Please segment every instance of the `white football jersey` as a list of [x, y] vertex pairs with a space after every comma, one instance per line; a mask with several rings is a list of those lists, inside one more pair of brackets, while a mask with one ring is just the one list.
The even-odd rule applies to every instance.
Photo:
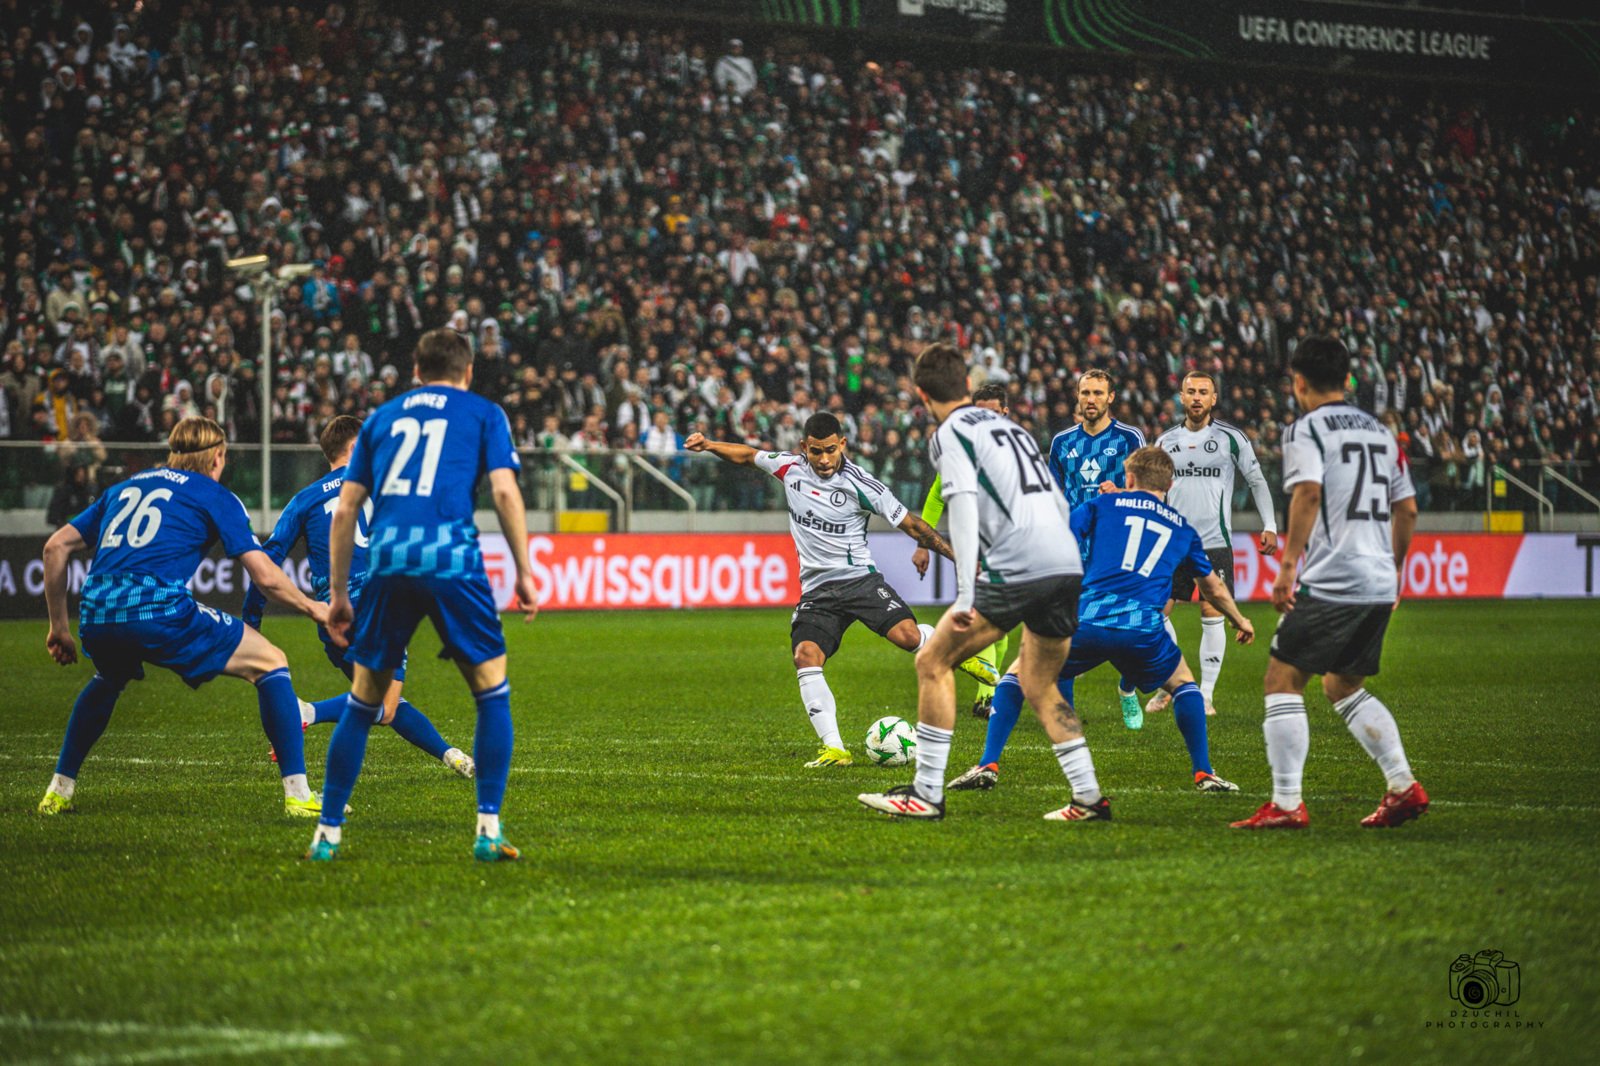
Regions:
[[754, 464], [778, 478], [784, 486], [792, 533], [801, 569], [801, 584], [803, 594], [829, 582], [857, 578], [875, 572], [866, 534], [870, 514], [877, 513], [892, 525], [899, 526], [908, 510], [882, 483], [873, 479], [854, 463], [847, 460], [832, 477], [820, 478], [802, 455], [788, 452], [757, 452]]
[[1191, 431], [1184, 422], [1163, 433], [1155, 443], [1169, 453], [1175, 468], [1174, 482], [1167, 496], [1167, 503], [1182, 514], [1201, 536], [1203, 546], [1209, 550], [1231, 547], [1231, 513], [1236, 471], [1244, 476], [1266, 530], [1277, 532], [1274, 508], [1269, 486], [1247, 436], [1235, 426], [1214, 419], [1198, 431]]
[[996, 584], [1024, 582], [1057, 575], [1082, 573], [1082, 562], [1065, 503], [1031, 433], [1004, 416], [984, 408], [969, 406], [959, 409], [942, 423], [930, 440], [930, 456], [941, 477], [944, 499], [966, 492], [977, 494], [979, 521], [978, 581]]
[[1416, 495], [1398, 441], [1373, 416], [1349, 404], [1331, 402], [1293, 421], [1284, 434], [1284, 488], [1289, 493], [1300, 482], [1315, 481], [1322, 484], [1322, 502], [1299, 573], [1300, 586], [1319, 599], [1348, 603], [1383, 603], [1395, 601], [1399, 588], [1391, 534], [1391, 504]]

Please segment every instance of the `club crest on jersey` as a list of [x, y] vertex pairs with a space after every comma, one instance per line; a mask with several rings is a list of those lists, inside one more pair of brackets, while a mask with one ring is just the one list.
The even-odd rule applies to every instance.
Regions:
[[1218, 443], [1213, 439], [1209, 439], [1204, 442], [1204, 450], [1209, 453], [1215, 453], [1219, 447]]
[[846, 494], [841, 490], [833, 490], [830, 495], [829, 500], [830, 504], [835, 507], [843, 507], [847, 500]]
[[1103, 454], [1107, 456], [1113, 456], [1117, 455], [1119, 450], [1116, 445], [1109, 445], [1104, 449]]

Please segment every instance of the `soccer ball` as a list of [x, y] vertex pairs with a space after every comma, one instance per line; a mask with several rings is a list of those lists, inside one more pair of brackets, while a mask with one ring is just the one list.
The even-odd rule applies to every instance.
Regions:
[[865, 750], [875, 764], [882, 766], [899, 766], [908, 764], [915, 759], [917, 743], [914, 727], [900, 717], [889, 716], [880, 719], [872, 724], [865, 739]]

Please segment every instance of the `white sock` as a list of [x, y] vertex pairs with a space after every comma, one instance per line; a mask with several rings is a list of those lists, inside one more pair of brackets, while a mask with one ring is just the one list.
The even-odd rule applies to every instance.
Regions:
[[915, 785], [921, 795], [936, 802], [942, 802], [944, 794], [944, 780], [954, 731], [920, 723], [916, 727], [917, 743]]
[[54, 774], [47, 790], [61, 796], [66, 799], [71, 799], [75, 789], [75, 778], [69, 777], [59, 774]]
[[341, 844], [342, 826], [333, 826], [323, 825], [319, 823], [313, 837], [313, 845], [319, 841], [326, 841], [331, 844], [336, 845]]
[[1225, 619], [1220, 618], [1202, 618], [1202, 630], [1200, 646], [1201, 673], [1200, 688], [1207, 703], [1211, 703], [1227, 646]]
[[1281, 810], [1292, 811], [1301, 804], [1303, 769], [1309, 747], [1309, 727], [1302, 695], [1277, 693], [1265, 697], [1266, 712], [1263, 728], [1269, 762], [1273, 777], [1273, 801]]
[[1071, 787], [1073, 801], [1085, 806], [1091, 806], [1099, 801], [1102, 795], [1085, 737], [1053, 745], [1052, 749]]
[[315, 723], [315, 707], [310, 703], [300, 698], [298, 702], [300, 716], [302, 721], [303, 727], [308, 727]]
[[1352, 734], [1376, 762], [1384, 774], [1390, 791], [1403, 791], [1415, 781], [1405, 754], [1397, 724], [1388, 708], [1376, 697], [1363, 689], [1334, 704]]
[[1176, 645], [1178, 642], [1178, 637], [1169, 615], [1163, 621], [1165, 631]]
[[286, 797], [298, 800], [307, 800], [311, 798], [307, 775], [303, 774], [282, 776], [283, 787]]
[[499, 814], [488, 814], [479, 812], [478, 816], [477, 829], [477, 835], [495, 838], [501, 835]]
[[921, 638], [918, 645], [918, 649], [923, 646], [931, 639], [935, 632], [934, 626], [923, 623], [918, 625], [918, 627]]
[[801, 668], [797, 671], [801, 698], [817, 736], [824, 746], [843, 749], [844, 744], [838, 730], [836, 704], [821, 667]]

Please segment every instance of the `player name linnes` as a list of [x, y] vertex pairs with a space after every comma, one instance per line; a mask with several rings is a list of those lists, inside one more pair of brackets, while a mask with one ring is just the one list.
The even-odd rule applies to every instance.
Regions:
[[817, 516], [811, 512], [797, 512], [791, 507], [788, 512], [792, 520], [798, 525], [826, 533], [846, 535], [849, 531], [845, 523], [832, 522]]
[[1152, 497], [1144, 496], [1123, 495], [1119, 494], [1115, 499], [1114, 506], [1120, 510], [1130, 510], [1153, 511], [1170, 522], [1177, 524], [1182, 524], [1186, 522], [1180, 514]]
[[408, 410], [416, 406], [423, 405], [442, 410], [448, 402], [448, 396], [439, 392], [417, 392], [406, 397], [403, 403], [403, 409]]

